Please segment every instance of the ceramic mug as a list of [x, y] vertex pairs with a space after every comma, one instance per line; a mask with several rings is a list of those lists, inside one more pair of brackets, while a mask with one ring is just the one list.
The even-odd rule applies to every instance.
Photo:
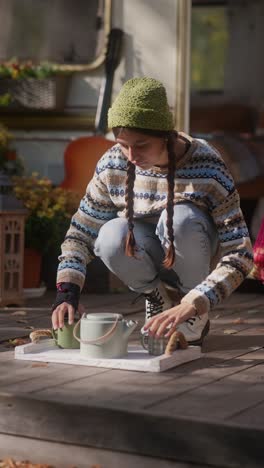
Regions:
[[[65, 322], [63, 328], [59, 328], [55, 330], [53, 328], [52, 331], [52, 335], [54, 339], [57, 346], [64, 349], [76, 349], [80, 348], [80, 342], [75, 339], [73, 335], [73, 331], [75, 324], [76, 323], [74, 323], [70, 325], [69, 323]], [[79, 338], [78, 334], [77, 335]]]

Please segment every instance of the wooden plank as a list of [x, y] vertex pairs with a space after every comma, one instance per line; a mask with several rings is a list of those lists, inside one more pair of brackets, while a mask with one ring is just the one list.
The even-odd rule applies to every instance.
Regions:
[[[224, 353], [221, 351], [222, 352], [217, 354], [220, 358], [220, 354], [221, 354], [221, 358], [222, 360], [227, 358], [228, 357], [229, 358], [235, 355], [244, 354], [243, 350], [233, 351], [231, 348], [231, 353], [229, 349], [228, 352], [229, 353]], [[211, 365], [220, 363], [219, 362], [219, 358], [217, 360], [212, 359], [212, 355], [210, 352], [210, 357], [208, 358], [212, 360], [207, 362], [208, 363], [209, 362], [212, 364]], [[181, 367], [183, 373], [190, 372], [191, 366], [186, 366], [188, 367], [182, 366]], [[30, 381], [28, 382], [25, 381], [25, 387], [26, 387], [29, 392], [30, 390]], [[233, 340], [235, 340], [234, 339], [233, 335], [227, 337], [225, 336], [220, 338], [223, 339], [223, 340], [227, 338]], [[9, 383], [11, 385], [15, 384], [15, 381]], [[126, 389], [123, 389], [123, 394], [125, 390]], [[213, 355], [216, 356], [216, 354]]]
[[25, 337], [29, 335], [30, 331], [33, 331], [27, 328], [17, 327], [1, 327], [0, 343], [1, 342], [7, 341], [10, 339], [14, 339], [20, 337]]
[[256, 324], [264, 328], [264, 314], [262, 310], [252, 314], [248, 313], [239, 313], [237, 312], [232, 315], [231, 314], [227, 316], [223, 317], [219, 317], [210, 321], [210, 333], [213, 334], [222, 330], [223, 332], [227, 329], [233, 329], [239, 331], [247, 329], [252, 327]]
[[[109, 375], [107, 379], [104, 377], [98, 381], [94, 376], [91, 383], [84, 378], [79, 381], [64, 384], [68, 380], [63, 378], [63, 387], [54, 389], [62, 384], [53, 375], [47, 377], [47, 373], [44, 369], [32, 368], [25, 373], [24, 369], [17, 370], [10, 375], [12, 368], [8, 368], [9, 375], [8, 380], [3, 380], [5, 389], [15, 391], [19, 388], [19, 391], [25, 392], [38, 391], [51, 400], [54, 393], [65, 401], [71, 401], [75, 393], [79, 400], [83, 402], [87, 401], [87, 397], [96, 403], [120, 405], [124, 408], [127, 404], [131, 404], [137, 408], [142, 408], [147, 404], [153, 404], [161, 400], [206, 384], [219, 378], [219, 370], [211, 367], [222, 362], [219, 360], [208, 358], [204, 362], [191, 363], [181, 367], [168, 374], [166, 371], [165, 380], [158, 378], [155, 383], [152, 375], [142, 375], [139, 380], [138, 373], [121, 373], [117, 380], [117, 374]], [[234, 372], [234, 363], [226, 363], [221, 371], [221, 375], [227, 375]], [[91, 387], [96, 390], [91, 396], [89, 393]], [[106, 385], [108, 389], [107, 396], [104, 390]], [[58, 366], [58, 374], [60, 375], [61, 366]], [[79, 377], [83, 376], [82, 370]], [[162, 383], [166, 382], [166, 388]], [[16, 385], [19, 381], [19, 387]], [[68, 365], [66, 368], [68, 373]], [[46, 383], [48, 378], [48, 386]]]
[[[228, 350], [228, 353], [224, 353], [225, 355], [223, 356], [223, 352], [217, 354], [219, 357], [216, 359], [212, 359], [211, 354], [208, 354], [209, 358], [204, 364], [204, 368], [206, 369], [211, 366], [219, 363], [219, 358], [221, 354], [221, 360], [245, 353], [242, 349], [237, 352], [235, 347], [235, 350]], [[133, 397], [133, 404], [139, 404], [139, 399], [142, 407], [142, 401], [144, 404], [144, 398], [140, 398], [136, 389], [133, 389], [133, 393], [124, 387], [122, 389], [122, 397], [124, 400], [121, 405], [126, 404], [126, 399], [123, 395], [128, 394], [127, 398], [131, 398], [131, 392]], [[179, 378], [179, 373], [184, 374], [193, 371], [197, 368], [199, 369], [202, 366], [198, 363], [191, 363], [193, 364], [182, 366], [180, 367], [176, 374], [178, 380]], [[169, 389], [163, 389], [164, 393], [160, 392], [152, 393], [150, 398], [147, 391], [147, 399], [151, 398], [150, 403], [154, 401], [155, 402], [157, 398], [161, 398], [169, 394]], [[193, 387], [194, 389], [197, 384], [197, 378], [195, 379], [192, 378], [187, 381], [187, 387], [180, 387], [177, 381], [177, 388], [179, 392], [183, 388], [182, 392]], [[29, 381], [26, 379], [23, 384], [23, 391], [34, 391], [35, 386], [31, 387], [31, 383], [35, 379], [30, 379]], [[111, 394], [109, 389], [108, 396], [108, 404], [111, 400], [116, 401], [116, 388], [115, 385]], [[68, 398], [70, 392], [70, 401], [72, 398], [71, 393], [73, 389], [69, 388], [69, 390], [67, 393], [67, 387], [64, 386], [64, 392], [63, 397]], [[212, 380], [212, 373], [210, 373], [206, 370], [208, 377], [202, 384], [207, 382]], [[38, 388], [45, 388], [45, 383], [38, 382]], [[226, 337], [222, 337], [223, 339], [227, 338], [233, 340], [234, 340], [233, 335]], [[83, 396], [84, 401], [87, 397], [86, 389]], [[15, 385], [15, 380], [13, 381], [9, 381], [10, 385]], [[82, 385], [87, 386], [83, 380]], [[136, 382], [138, 382], [138, 376], [136, 376]], [[198, 386], [202, 383], [199, 381]], [[15, 389], [11, 386], [12, 391]], [[175, 391], [174, 388], [174, 383], [173, 386], [173, 391]], [[118, 390], [121, 391], [121, 388]], [[134, 400], [138, 400], [135, 402]], [[95, 382], [92, 383], [95, 384]]]
[[[239, 413], [244, 410], [251, 407], [253, 400], [256, 404], [264, 401], [264, 385], [252, 385], [244, 384], [242, 387], [240, 382], [231, 382], [226, 379], [207, 386], [203, 386], [189, 392], [188, 395], [178, 395], [176, 402], [174, 397], [167, 400], [167, 401], [155, 406], [152, 411], [157, 410], [162, 412], [162, 414], [167, 413], [172, 416], [176, 415], [195, 419], [200, 418], [205, 418], [219, 423], [222, 420], [230, 420], [233, 414]], [[246, 418], [243, 423], [247, 423]], [[263, 421], [261, 427], [263, 430]]]
[[[174, 415], [180, 415], [194, 417], [201, 417], [202, 414], [207, 415], [207, 419], [217, 420], [218, 415], [214, 408], [207, 409], [206, 404], [210, 397], [210, 389], [213, 384], [217, 385], [218, 380], [225, 382], [226, 378], [234, 379], [238, 373], [242, 374], [241, 370], [250, 368], [251, 364], [249, 364], [246, 358], [243, 365], [238, 359], [227, 362], [220, 370], [213, 367], [198, 369], [167, 382], [161, 389], [156, 386], [152, 387], [151, 392], [144, 388], [139, 391], [130, 383], [131, 392], [120, 396], [119, 399], [119, 405], [128, 405], [133, 408], [142, 409], [151, 409], [154, 411], [165, 412]], [[201, 404], [198, 402], [197, 414], [193, 410], [193, 400], [196, 401], [196, 392], [205, 393], [205, 413]], [[223, 416], [222, 411], [220, 416]]]
[[33, 313], [25, 315], [17, 316], [10, 314], [1, 319], [0, 324], [0, 342], [8, 341], [10, 339], [21, 337], [25, 337], [29, 335], [33, 328], [45, 328], [50, 327], [50, 317], [47, 317], [47, 315], [39, 314], [34, 315]]
[[53, 403], [41, 400], [0, 395], [0, 433], [15, 436], [21, 436], [55, 442], [91, 447], [162, 458], [179, 461], [229, 467], [240, 466], [249, 466], [253, 468], [263, 466], [263, 432], [257, 430], [253, 427], [233, 426], [229, 424], [218, 425], [206, 422], [160, 415], [147, 412], [120, 411], [92, 406], [79, 406], [74, 400], [71, 405], [65, 405], [59, 402]]
[[[220, 369], [216, 368], [211, 369], [209, 373], [211, 377], [215, 373], [215, 380], [209, 381], [189, 390], [186, 390], [180, 394], [177, 391], [177, 397], [171, 397], [147, 406], [146, 408], [161, 412], [165, 414], [196, 418], [200, 418], [206, 415], [207, 419], [218, 421], [231, 417], [232, 414], [250, 405], [252, 401], [260, 401], [264, 400], [263, 388], [256, 387], [257, 382], [261, 384], [264, 367], [264, 349], [248, 354], [225, 363], [225, 368], [220, 364]], [[226, 370], [226, 365], [229, 365], [231, 372]], [[202, 371], [197, 374], [200, 376], [205, 372]]]
[[263, 345], [264, 334], [263, 330], [258, 327], [253, 327], [244, 329], [234, 334], [218, 334], [214, 335], [212, 334], [207, 337], [204, 343], [203, 350], [206, 354], [206, 356], [210, 356], [212, 358], [220, 358], [224, 355], [227, 356], [228, 354], [232, 355], [235, 351], [238, 354], [236, 355], [243, 354], [255, 348], [262, 347]]
[[[70, 402], [74, 395], [77, 397], [79, 402], [85, 405], [90, 404], [115, 407], [123, 407], [121, 400], [123, 396], [129, 394], [129, 404], [133, 404], [133, 400], [134, 394], [141, 395], [140, 404], [142, 405], [145, 399], [144, 391], [144, 389], [148, 389], [148, 394], [154, 394], [156, 389], [160, 396], [160, 387], [165, 385], [167, 386], [172, 379], [172, 373], [157, 374], [145, 373], [140, 374], [140, 379], [138, 373], [129, 371], [124, 371], [112, 370], [107, 373], [94, 375], [95, 376], [73, 381], [60, 386], [45, 387], [33, 393], [52, 402], [55, 398], [65, 402]], [[131, 406], [135, 409], [136, 405]]]
[[[100, 448], [184, 461], [228, 467], [240, 466], [263, 467], [263, 385], [261, 379], [263, 372], [263, 351], [255, 349], [263, 347], [263, 312], [259, 311], [259, 296], [252, 300], [253, 305], [249, 306], [250, 299], [241, 294], [236, 300], [229, 302], [219, 311], [214, 311], [215, 317], [221, 313], [221, 318], [214, 318], [211, 333], [205, 341], [205, 356], [202, 360], [184, 365], [163, 374], [150, 374], [121, 371], [107, 371], [101, 374], [84, 375], [76, 369], [73, 375], [69, 376], [69, 366], [59, 366], [54, 370], [48, 367], [27, 369], [23, 377], [24, 369], [16, 367], [10, 358], [10, 352], [0, 352], [0, 372], [9, 379], [0, 387], [4, 391], [31, 396], [25, 400], [19, 397], [0, 399], [0, 432], [50, 440]], [[109, 311], [113, 311], [117, 304], [130, 314], [129, 304], [118, 295], [109, 302]], [[132, 312], [143, 322], [145, 313], [135, 308]], [[245, 318], [249, 323], [233, 324], [236, 318]], [[101, 302], [96, 299], [94, 305], [96, 311], [102, 310]], [[227, 328], [236, 329], [236, 333], [228, 336], [224, 332]], [[180, 400], [184, 402], [181, 408], [186, 417], [179, 417]], [[257, 414], [256, 402], [259, 403], [261, 418]], [[186, 418], [189, 407], [190, 417]], [[7, 360], [1, 358], [6, 353]], [[162, 408], [167, 403], [168, 409]], [[200, 409], [205, 408], [204, 415]]]
[[[196, 404], [195, 392], [205, 392], [212, 387], [212, 383], [223, 381], [224, 383], [227, 378], [234, 380], [237, 374], [241, 375], [242, 371], [249, 369], [257, 364], [259, 357], [259, 352], [257, 351], [253, 352], [225, 362], [221, 363], [217, 366], [206, 367], [195, 370], [189, 374], [184, 375], [180, 378], [175, 379], [175, 384], [174, 395], [169, 394], [162, 399], [151, 402], [149, 401], [145, 408], [151, 408], [155, 411], [170, 411], [172, 415], [175, 414], [181, 414], [183, 407], [180, 402], [186, 398], [187, 403], [185, 404], [189, 407], [188, 412], [192, 412], [192, 406]], [[264, 354], [261, 349], [262, 360], [264, 360]], [[212, 418], [216, 418], [216, 414], [212, 414]], [[253, 359], [256, 352], [255, 361]], [[210, 420], [210, 411], [208, 416]]]
[[20, 393], [25, 392], [30, 393], [36, 388], [42, 388], [52, 383], [54, 385], [61, 385], [67, 382], [71, 382], [92, 375], [102, 372], [105, 372], [105, 369], [89, 368], [85, 368], [63, 365], [59, 365], [51, 363], [36, 363], [28, 361], [13, 361], [12, 362], [8, 361], [0, 364], [1, 378], [0, 387], [0, 391], [7, 391], [7, 390]]
[[[245, 424], [245, 422], [250, 426], [258, 427], [263, 429], [264, 413], [264, 396], [261, 400], [251, 400], [251, 405], [247, 405], [249, 406], [231, 415], [230, 419], [229, 417], [230, 422], [237, 424]], [[262, 388], [262, 396], [264, 394]]]
[[[0, 367], [1, 372], [1, 376], [0, 389], [1, 391], [7, 387], [11, 385], [13, 389], [19, 393], [24, 382], [28, 382], [28, 387], [31, 383], [32, 379], [44, 380], [51, 374], [54, 380], [56, 373], [58, 369], [56, 365], [43, 363], [37, 367], [31, 363], [27, 362], [27, 366], [23, 361], [22, 365], [16, 365], [14, 366], [12, 362], [8, 361], [5, 367], [2, 363]], [[67, 370], [66, 365], [63, 371]]]
[[4, 362], [12, 360], [13, 362], [14, 358], [14, 350], [5, 344], [0, 344], [0, 365], [1, 367], [1, 362]]
[[[51, 328], [51, 313], [49, 308], [38, 307], [35, 311], [33, 307], [21, 307], [19, 308], [8, 308], [8, 310], [3, 310], [0, 314], [0, 343], [15, 338], [28, 336], [31, 330], [30, 327], [39, 328]], [[89, 312], [96, 312], [100, 311], [109, 312], [116, 312], [118, 307], [118, 312], [124, 315], [132, 318], [136, 318], [138, 314], [142, 315], [142, 304], [132, 304], [131, 302], [135, 295], [132, 293], [124, 293], [126, 294], [101, 295], [103, 296], [93, 295], [89, 295]], [[23, 312], [27, 315], [13, 315], [18, 312]], [[132, 336], [133, 339], [138, 334], [134, 333]], [[137, 329], [138, 331], [141, 325], [138, 325]]]
[[[22, 437], [10, 436], [1, 434], [0, 441], [0, 459], [13, 457], [16, 460], [25, 460], [29, 459], [33, 463], [51, 464], [57, 468], [71, 468], [75, 467], [82, 468], [115, 468], [119, 467], [130, 468], [140, 467], [149, 468], [194, 468], [194, 464], [183, 463], [157, 458], [142, 456], [114, 451], [84, 447], [76, 445], [50, 442]], [[195, 468], [204, 468], [204, 465], [199, 465], [195, 464]]]
[[112, 371], [107, 374], [93, 376], [92, 380], [84, 378], [81, 382], [75, 381], [64, 385], [58, 388], [53, 387], [43, 388], [37, 391], [36, 394], [51, 401], [55, 395], [65, 402], [71, 401], [73, 395], [78, 391], [78, 401], [84, 404], [88, 401], [97, 405], [100, 405], [123, 408], [129, 407], [138, 410], [151, 407], [157, 405], [164, 400], [189, 392], [198, 387], [203, 386], [239, 371], [252, 365], [247, 362], [247, 355], [244, 362], [239, 359], [230, 361], [224, 366], [217, 368], [202, 362], [198, 363], [195, 369], [189, 365], [190, 371], [183, 370], [184, 365], [163, 374], [156, 375], [150, 374], [143, 374], [139, 377], [138, 373], [125, 371]]
[[[0, 340], [22, 336], [26, 336], [27, 332], [23, 326], [17, 327], [14, 330], [13, 326], [21, 319], [27, 320], [29, 326], [34, 326], [34, 328], [50, 327], [50, 309], [48, 308], [39, 307], [34, 311], [33, 307], [26, 308], [14, 308], [15, 311], [20, 310], [26, 311], [26, 316], [22, 317], [16, 316], [12, 316], [13, 312], [9, 310], [5, 311], [0, 314], [0, 323], [2, 323], [2, 327], [0, 329]], [[84, 295], [84, 300], [89, 302], [89, 311], [99, 311], [106, 310], [111, 312], [115, 311], [118, 303], [118, 311], [126, 315], [132, 316], [138, 319], [141, 327], [144, 320], [144, 300], [136, 304], [130, 304], [135, 297], [135, 294], [131, 293], [124, 293], [126, 294], [110, 295]], [[231, 310], [227, 307], [221, 309], [221, 306], [213, 312], [212, 317], [217, 317], [219, 318], [211, 321], [211, 334], [214, 333], [215, 328], [220, 329], [220, 325], [227, 326], [236, 318], [241, 317], [241, 313], [246, 319], [249, 315], [250, 303], [249, 300], [241, 304], [239, 302], [239, 311], [232, 310], [232, 300], [231, 302]], [[9, 332], [3, 329], [3, 325], [9, 325], [9, 319], [13, 329], [10, 332], [10, 336], [8, 336]], [[255, 300], [255, 306], [259, 306], [260, 300], [258, 295]], [[229, 315], [229, 318], [225, 318], [227, 311]], [[1, 322], [1, 317], [5, 318], [4, 322]], [[38, 299], [38, 304], [44, 299]], [[236, 329], [243, 329], [239, 325]], [[2, 336], [3, 331], [7, 332]], [[221, 318], [217, 316], [221, 314]], [[253, 308], [254, 306], [254, 299], [253, 301]]]
[[[144, 309], [144, 300], [142, 299], [134, 304], [133, 302], [138, 294], [128, 291], [127, 292], [106, 294], [96, 294], [90, 293], [88, 294], [82, 293], [80, 302], [86, 307], [87, 306], [92, 312], [95, 307], [98, 312], [104, 312], [105, 308], [111, 306], [120, 308], [133, 310]], [[25, 306], [26, 311], [26, 307], [33, 308], [45, 307], [49, 312], [51, 309], [51, 305], [54, 301], [56, 293], [55, 291], [47, 291], [44, 296], [40, 298], [28, 299]], [[18, 307], [13, 309], [14, 311], [19, 309]], [[121, 313], [123, 311], [117, 310]], [[24, 309], [21, 306], [20, 309]]]
[[[76, 374], [74, 379], [67, 378], [57, 374], [56, 379], [36, 380], [29, 382], [24, 382], [23, 386], [20, 383], [20, 392], [30, 393], [31, 392], [44, 398], [52, 400], [68, 402], [72, 401], [72, 399], [76, 399], [86, 405], [92, 402], [96, 404], [107, 404], [110, 399], [111, 405], [114, 401], [118, 406], [119, 399], [123, 392], [129, 393], [129, 378], [132, 372], [124, 371], [116, 371], [94, 368], [86, 368], [91, 370], [86, 373], [82, 373], [83, 368], [79, 368], [79, 376]], [[6, 391], [15, 391], [15, 386], [2, 387]], [[153, 376], [157, 374], [142, 374], [142, 377], [148, 375]], [[138, 373], [135, 373], [138, 381]], [[151, 379], [152, 384], [154, 379]], [[168, 376], [165, 381], [169, 379]], [[143, 386], [142, 382], [139, 383]]]

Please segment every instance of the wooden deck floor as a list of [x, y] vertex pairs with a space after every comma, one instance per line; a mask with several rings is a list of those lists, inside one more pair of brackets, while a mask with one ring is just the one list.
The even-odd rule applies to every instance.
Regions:
[[[68, 451], [69, 466], [74, 464], [73, 456], [78, 446], [78, 458], [85, 448], [89, 447], [91, 459], [96, 460], [98, 465], [106, 468], [138, 466], [147, 467], [178, 467], [197, 466], [247, 467], [264, 466], [263, 440], [264, 440], [264, 295], [234, 293], [226, 303], [220, 306], [211, 314], [211, 333], [204, 341], [202, 358], [160, 374], [146, 373], [77, 366], [19, 361], [14, 361], [14, 352], [7, 340], [27, 336], [33, 328], [50, 327], [50, 316], [49, 307], [54, 296], [50, 293], [41, 299], [28, 301], [25, 307], [18, 309], [2, 309], [0, 316], [0, 456], [11, 454], [2, 452], [13, 449], [11, 455], [21, 454], [26, 446], [37, 444], [39, 457], [55, 460], [55, 453]], [[140, 328], [143, 322], [143, 301], [130, 305], [134, 295], [130, 293], [107, 295], [83, 295], [83, 301], [89, 311], [114, 311], [138, 319]], [[80, 459], [77, 468], [93, 466]], [[61, 456], [57, 466], [67, 467]], [[137, 342], [138, 334], [137, 330], [130, 339]], [[26, 313], [17, 314], [18, 310]]]

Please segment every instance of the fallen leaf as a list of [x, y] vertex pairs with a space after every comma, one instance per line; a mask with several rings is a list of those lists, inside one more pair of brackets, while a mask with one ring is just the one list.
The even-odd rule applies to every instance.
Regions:
[[11, 459], [9, 458], [4, 460], [0, 463], [0, 467], [3, 468], [15, 468], [17, 467], [16, 463]]
[[25, 329], [27, 329], [34, 330], [34, 326], [26, 326]]
[[220, 315], [221, 314], [216, 315], [213, 319], [217, 319], [221, 316]]
[[17, 339], [9, 340], [9, 345], [13, 347], [22, 345], [28, 343], [29, 343], [29, 339], [21, 338], [15, 338]]
[[51, 465], [38, 463], [36, 464], [26, 460], [27, 461], [15, 461], [15, 460], [11, 458], [7, 458], [3, 460], [0, 460], [0, 468], [55, 468], [55, 467]]
[[239, 318], [231, 322], [234, 324], [243, 324], [248, 323], [247, 320]]
[[225, 331], [224, 329], [224, 334], [233, 334], [237, 333], [237, 330], [231, 329], [226, 329]]
[[28, 320], [26, 320], [20, 319], [22, 320], [17, 320], [16, 323], [18, 323], [27, 324], [28, 322]]
[[33, 363], [31, 367], [47, 367], [48, 365], [48, 363], [43, 362], [39, 362], [37, 363]]
[[13, 316], [23, 316], [27, 315], [27, 312], [25, 311], [16, 311], [11, 314]]

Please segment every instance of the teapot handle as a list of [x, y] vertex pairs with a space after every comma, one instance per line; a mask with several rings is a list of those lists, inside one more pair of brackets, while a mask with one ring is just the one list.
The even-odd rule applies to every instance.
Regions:
[[111, 337], [115, 330], [117, 326], [119, 318], [119, 316], [120, 315], [116, 314], [116, 319], [113, 325], [104, 335], [93, 340], [83, 340], [77, 336], [76, 336], [78, 328], [80, 325], [80, 324], [82, 317], [81, 317], [74, 327], [73, 331], [73, 335], [75, 339], [79, 342], [83, 344], [98, 344], [102, 343], [107, 340], [106, 339]]

